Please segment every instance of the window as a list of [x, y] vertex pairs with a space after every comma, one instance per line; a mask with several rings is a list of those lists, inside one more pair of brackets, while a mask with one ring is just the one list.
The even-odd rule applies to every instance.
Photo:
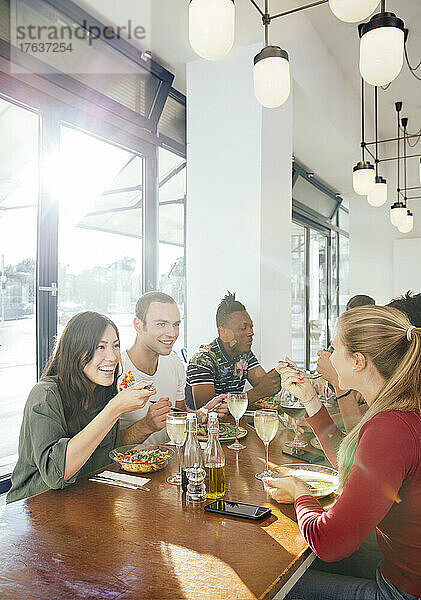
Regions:
[[292, 356], [299, 367], [304, 368], [306, 363], [305, 331], [306, 327], [306, 228], [293, 222], [292, 227], [292, 235], [291, 256], [292, 264], [291, 287], [292, 349]]
[[159, 154], [159, 284], [159, 289], [173, 297], [179, 306], [182, 321], [179, 338], [174, 349], [179, 352], [185, 345], [185, 229], [184, 225], [185, 217], [186, 175], [186, 160], [164, 149], [160, 149]]
[[310, 369], [315, 369], [318, 357], [316, 351], [327, 347], [327, 329], [328, 295], [327, 264], [328, 254], [328, 236], [310, 228], [309, 269], [308, 267], [309, 277], [308, 287], [309, 295], [309, 312], [308, 316], [309, 320], [310, 362]]
[[[132, 343], [134, 306], [141, 293], [162, 287], [176, 298], [183, 316], [185, 303], [184, 236], [185, 170], [185, 97], [169, 87], [174, 76], [152, 60], [139, 60], [139, 53], [123, 40], [114, 40], [109, 46], [103, 41], [101, 54], [133, 70], [133, 77], [117, 78], [105, 75], [99, 79], [67, 72], [50, 74], [51, 65], [44, 71], [17, 77], [10, 73], [1, 72], [0, 126], [0, 229], [0, 493], [7, 490], [11, 478], [2, 480], [2, 474], [10, 474], [15, 462], [22, 413], [28, 394], [44, 367], [56, 337], [70, 317], [82, 310], [95, 310], [109, 315], [119, 327], [123, 348]], [[75, 5], [52, 0], [24, 1], [28, 11], [38, 10], [43, 18], [80, 23], [87, 15]], [[8, 2], [0, 2], [0, 56], [9, 61], [8, 27], [2, 27], [8, 20]], [[29, 73], [33, 57], [22, 58]], [[185, 339], [180, 336], [180, 350]]]
[[39, 118], [37, 114], [0, 98], [0, 148], [2, 159], [0, 163], [0, 476], [10, 472], [17, 458], [18, 439], [23, 410], [29, 391], [36, 382], [35, 270], [37, 247], [37, 231], [36, 227], [38, 196], [38, 136]]
[[122, 348], [126, 348], [133, 343], [133, 319], [135, 303], [142, 292], [142, 243], [143, 157], [71, 128], [61, 126], [59, 165], [59, 237], [58, 323], [60, 332], [71, 316], [83, 310], [93, 310], [105, 314], [114, 320], [119, 330]]
[[344, 310], [349, 294], [349, 237], [347, 231], [349, 212], [342, 204], [341, 198], [300, 165], [294, 162], [293, 171], [293, 220], [291, 241], [292, 245], [292, 274], [291, 285], [292, 307], [292, 358], [303, 368], [314, 370], [318, 359], [317, 351], [328, 347], [332, 338], [338, 315]]

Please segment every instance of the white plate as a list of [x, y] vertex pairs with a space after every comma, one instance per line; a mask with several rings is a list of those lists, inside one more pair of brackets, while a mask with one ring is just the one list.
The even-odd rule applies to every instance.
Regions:
[[[312, 495], [316, 498], [322, 498], [327, 496], [336, 491], [339, 485], [338, 472], [332, 468], [319, 465], [305, 464], [286, 464], [280, 465], [282, 472], [280, 472], [279, 477], [292, 476], [296, 477], [304, 481], [310, 487]], [[318, 489], [313, 489], [319, 486]]]

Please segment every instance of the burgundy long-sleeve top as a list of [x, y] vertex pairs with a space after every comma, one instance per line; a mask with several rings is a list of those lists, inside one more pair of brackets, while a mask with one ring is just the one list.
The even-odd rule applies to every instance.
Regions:
[[[340, 560], [355, 552], [375, 527], [380, 549], [385, 557], [380, 570], [386, 578], [404, 591], [421, 597], [421, 416], [415, 412], [384, 411], [377, 414], [362, 426], [350, 475], [341, 495], [330, 510], [324, 511], [319, 502], [310, 495], [299, 496], [295, 503], [299, 526], [308, 544], [321, 560], [328, 562]], [[323, 406], [315, 415], [307, 420], [316, 434], [326, 454], [333, 466], [337, 467], [336, 451], [343, 436]]]

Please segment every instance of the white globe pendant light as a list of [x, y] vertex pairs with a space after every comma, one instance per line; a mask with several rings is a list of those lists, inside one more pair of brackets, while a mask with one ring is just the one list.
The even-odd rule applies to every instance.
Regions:
[[394, 13], [385, 12], [376, 14], [366, 23], [359, 25], [360, 37], [360, 72], [365, 81], [374, 86], [378, 86], [387, 85], [399, 75], [403, 64], [404, 46], [404, 24], [402, 20], [396, 17]]
[[383, 177], [379, 176], [375, 178], [375, 184], [368, 193], [367, 198], [369, 204], [375, 207], [379, 207], [385, 204], [387, 197], [387, 182]]
[[254, 89], [257, 100], [266, 108], [275, 108], [280, 106], [288, 99], [290, 92], [290, 73], [288, 53], [279, 47], [268, 45], [254, 57], [254, 67], [253, 71], [254, 81]]
[[203, 58], [210, 60], [218, 60], [226, 56], [233, 46], [235, 33], [235, 6], [233, 0], [190, 0], [189, 9], [189, 38], [191, 46], [196, 53]]
[[390, 211], [390, 218], [392, 225], [397, 227], [402, 226], [406, 223], [407, 215], [407, 209], [404, 203], [397, 201], [391, 206]]
[[360, 161], [353, 169], [353, 187], [355, 192], [360, 195], [367, 195], [374, 186], [375, 182], [375, 173], [374, 166], [370, 162], [366, 161]]
[[368, 17], [375, 9], [379, 3], [379, 0], [329, 0], [329, 5], [331, 10], [336, 17], [342, 21], [352, 23], [360, 21]]
[[407, 212], [406, 220], [404, 224], [398, 226], [398, 230], [402, 233], [408, 233], [412, 231], [414, 223], [414, 217], [412, 212], [408, 209]]

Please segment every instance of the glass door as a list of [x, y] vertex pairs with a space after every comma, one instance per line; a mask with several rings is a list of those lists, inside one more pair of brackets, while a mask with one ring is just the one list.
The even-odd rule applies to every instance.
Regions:
[[309, 253], [309, 315], [308, 320], [310, 347], [310, 370], [315, 369], [318, 357], [316, 351], [326, 348], [327, 344], [328, 294], [328, 236], [310, 228]]
[[58, 333], [75, 313], [86, 310], [92, 310], [105, 314], [114, 320], [119, 330], [123, 349], [132, 344], [134, 337], [133, 320], [136, 301], [142, 293], [142, 243], [143, 231], [142, 220], [144, 193], [144, 160], [142, 156], [96, 138], [83, 132], [63, 125], [61, 129], [60, 140], [58, 194], [59, 200], [58, 289]]
[[306, 364], [306, 228], [295, 223], [292, 223], [291, 252], [292, 269], [291, 280], [291, 317], [292, 321], [291, 325], [292, 339], [292, 357], [299, 367], [305, 368]]
[[18, 441], [23, 409], [28, 395], [37, 378], [36, 353], [35, 292], [35, 270], [37, 249], [38, 167], [39, 116], [27, 109], [0, 98], [0, 310], [0, 476], [11, 472], [17, 459]]

